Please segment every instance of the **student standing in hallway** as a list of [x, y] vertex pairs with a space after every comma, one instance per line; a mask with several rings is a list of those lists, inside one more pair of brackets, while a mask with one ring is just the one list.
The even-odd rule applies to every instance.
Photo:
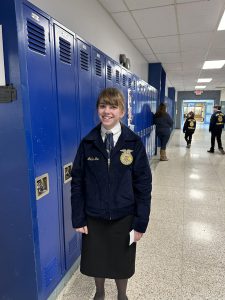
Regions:
[[211, 117], [210, 122], [209, 128], [209, 132], [211, 132], [211, 146], [210, 150], [207, 151], [210, 153], [214, 153], [215, 141], [215, 139], [217, 139], [218, 147], [219, 151], [223, 154], [225, 154], [225, 152], [222, 146], [221, 135], [222, 135], [222, 131], [224, 127], [225, 120], [225, 116], [221, 111], [221, 106], [217, 105], [215, 105], [214, 108], [214, 112]]
[[[151, 192], [151, 173], [145, 149], [139, 137], [121, 122], [125, 112], [124, 98], [121, 92], [114, 88], [107, 88], [100, 93], [97, 103], [98, 115], [101, 123], [96, 127], [82, 140], [75, 158], [72, 170], [71, 197], [73, 227], [82, 234], [82, 247], [80, 271], [84, 274], [95, 278], [96, 290], [94, 300], [105, 299], [104, 283], [106, 278], [115, 279], [118, 291], [118, 300], [127, 300], [126, 291], [128, 280], [135, 272], [136, 243], [146, 230], [149, 221]], [[129, 246], [129, 233], [134, 229], [134, 243]]]
[[160, 103], [159, 107], [157, 111], [154, 116], [154, 123], [156, 126], [156, 134], [160, 141], [161, 146], [160, 153], [160, 160], [163, 161], [167, 161], [168, 159], [166, 155], [166, 146], [169, 139], [171, 133], [171, 129], [173, 125], [173, 121], [169, 114], [166, 111], [166, 106], [164, 103]]
[[185, 139], [187, 143], [187, 148], [189, 148], [191, 147], [192, 135], [194, 134], [196, 127], [196, 120], [194, 118], [194, 114], [191, 110], [187, 116], [187, 118], [185, 122], [183, 127], [183, 131], [185, 134]]

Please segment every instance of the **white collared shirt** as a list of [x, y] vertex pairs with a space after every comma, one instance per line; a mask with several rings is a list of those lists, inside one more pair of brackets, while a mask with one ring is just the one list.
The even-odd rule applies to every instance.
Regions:
[[104, 143], [105, 139], [105, 134], [110, 132], [113, 133], [113, 137], [114, 145], [115, 146], [118, 140], [120, 135], [121, 135], [121, 125], [119, 121], [113, 128], [109, 130], [105, 129], [103, 125], [101, 125], [101, 135]]

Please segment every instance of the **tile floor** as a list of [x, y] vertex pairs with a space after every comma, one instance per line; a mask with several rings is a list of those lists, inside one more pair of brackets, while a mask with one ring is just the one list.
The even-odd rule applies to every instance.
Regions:
[[[210, 145], [210, 136], [207, 129], [199, 128], [194, 135], [191, 148], [187, 150], [183, 136], [180, 130], [175, 130], [169, 142], [167, 153], [169, 158], [169, 162], [160, 162], [156, 156], [152, 162], [153, 182], [152, 205], [150, 223], [148, 230], [138, 245], [135, 275], [129, 280], [128, 293], [129, 300], [220, 300], [225, 299], [225, 173], [225, 155], [221, 155], [217, 150], [212, 154], [206, 152]], [[56, 300], [91, 300], [94, 294], [94, 279], [86, 277], [77, 270], [70, 281]], [[106, 280], [106, 300], [116, 300], [116, 288], [113, 280]], [[225, 131], [223, 137], [223, 143], [225, 147]]]

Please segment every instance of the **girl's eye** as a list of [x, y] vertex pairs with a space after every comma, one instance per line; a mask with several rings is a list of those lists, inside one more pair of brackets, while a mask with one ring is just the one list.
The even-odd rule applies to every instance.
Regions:
[[102, 109], [106, 107], [104, 104], [100, 104], [99, 107], [100, 108]]
[[117, 109], [118, 107], [114, 105], [115, 106], [110, 106], [111, 109]]

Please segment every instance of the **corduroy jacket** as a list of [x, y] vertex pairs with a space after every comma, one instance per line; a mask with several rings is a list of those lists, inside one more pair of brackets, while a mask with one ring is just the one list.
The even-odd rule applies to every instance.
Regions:
[[125, 125], [121, 124], [121, 134], [118, 141], [115, 146], [111, 151], [110, 164], [108, 164], [108, 156], [100, 132], [101, 128], [101, 123], [92, 130], [81, 142], [74, 161], [72, 170], [71, 193], [72, 217], [72, 223], [74, 228], [79, 228], [87, 225], [86, 220], [86, 215], [102, 219], [115, 220], [130, 215], [134, 215], [133, 230], [144, 233], [147, 227], [149, 219], [151, 198], [152, 178], [149, 163], [144, 146], [139, 136], [138, 136]]

